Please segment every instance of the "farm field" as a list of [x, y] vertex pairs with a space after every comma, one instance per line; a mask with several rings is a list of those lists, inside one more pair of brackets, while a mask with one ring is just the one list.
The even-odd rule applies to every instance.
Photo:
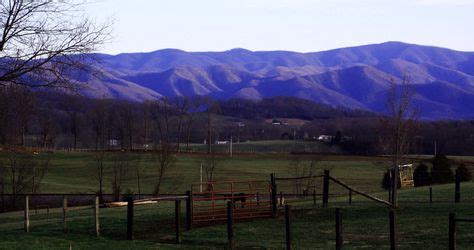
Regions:
[[[320, 154], [340, 154], [343, 152], [339, 146], [324, 142], [319, 141], [285, 140], [262, 140], [258, 141], [248, 141], [237, 143], [233, 143], [233, 149], [235, 152], [248, 153], [285, 153], [289, 152], [310, 153], [316, 152]], [[230, 148], [229, 143], [222, 145], [213, 145], [213, 151], [220, 153], [228, 153]], [[192, 144], [190, 149], [197, 152], [207, 152], [207, 146], [202, 144]]]
[[[222, 224], [206, 227], [195, 228], [182, 234], [182, 244], [174, 246], [173, 202], [161, 202], [157, 204], [135, 206], [135, 241], [125, 241], [126, 223], [126, 208], [113, 208], [101, 209], [101, 237], [93, 237], [93, 218], [91, 209], [86, 209], [71, 211], [68, 220], [69, 233], [65, 235], [62, 231], [61, 210], [54, 210], [47, 216], [44, 210], [31, 216], [31, 233], [27, 234], [23, 232], [22, 212], [0, 214], [0, 249], [62, 249], [70, 247], [74, 249], [98, 249], [111, 246], [115, 249], [143, 248], [148, 249], [171, 249], [224, 248], [226, 244], [226, 225]], [[335, 243], [334, 218], [334, 208], [339, 207], [343, 209], [343, 232], [345, 249], [389, 249], [388, 220], [388, 209], [382, 205], [368, 201], [356, 195], [351, 206], [344, 197], [331, 199], [328, 208], [321, 208], [320, 201], [314, 206], [310, 200], [292, 203], [292, 215], [293, 241], [295, 249], [334, 249]], [[397, 211], [400, 249], [446, 249], [448, 240], [448, 213], [456, 212], [459, 217], [474, 218], [474, 183], [463, 183], [463, 202], [458, 204], [449, 202], [453, 188], [451, 184], [436, 186], [435, 202], [431, 204], [425, 200], [427, 188], [425, 187], [400, 191], [400, 207]], [[283, 248], [285, 243], [284, 218], [280, 216], [276, 219], [263, 219], [235, 224], [235, 240], [237, 248]], [[474, 236], [474, 224], [465, 223], [458, 226], [457, 242], [459, 249], [471, 249]]]
[[[174, 202], [165, 201], [153, 204], [135, 206], [135, 241], [126, 241], [126, 207], [100, 209], [101, 237], [93, 237], [93, 209], [86, 207], [72, 209], [68, 216], [68, 233], [64, 235], [62, 225], [62, 210], [53, 208], [48, 213], [43, 209], [31, 212], [31, 233], [23, 233], [23, 215], [22, 211], [0, 214], [0, 249], [98, 249], [106, 247], [117, 249], [141, 248], [146, 249], [196, 249], [223, 248], [227, 246], [225, 223], [204, 227], [197, 227], [182, 234], [182, 244], [174, 245]], [[285, 201], [292, 206], [293, 242], [295, 249], [335, 249], [334, 208], [343, 208], [344, 249], [389, 249], [388, 208], [358, 195], [352, 197], [353, 204], [349, 205], [347, 191], [331, 183], [331, 195], [328, 208], [321, 208], [321, 197], [317, 195], [317, 204], [313, 205], [312, 197], [293, 199], [290, 194]], [[355, 188], [386, 200], [387, 194], [380, 185], [383, 174], [389, 165], [388, 158], [382, 157], [293, 155], [273, 153], [236, 154], [231, 158], [225, 155], [216, 156], [215, 180], [226, 181], [269, 180], [270, 173], [275, 173], [277, 177], [292, 177], [294, 173], [290, 169], [297, 165], [308, 166], [315, 160], [316, 176], [326, 169], [331, 170], [331, 175]], [[448, 213], [455, 212], [461, 217], [474, 218], [474, 182], [462, 183], [462, 203], [453, 204], [454, 184], [433, 186], [433, 204], [429, 203], [427, 187], [401, 189], [399, 196], [400, 206], [397, 210], [400, 249], [446, 249], [448, 240]], [[41, 193], [93, 193], [97, 190], [96, 169], [93, 153], [57, 152], [51, 155], [51, 165], [41, 187]], [[285, 243], [283, 207], [279, 207], [280, 215], [277, 219], [260, 219], [235, 224], [235, 240], [237, 248], [284, 248]], [[136, 153], [124, 155], [111, 153], [105, 157], [105, 193], [111, 192], [112, 172], [118, 158], [123, 157], [127, 158], [129, 171], [124, 180], [125, 188], [136, 194], [135, 166], [141, 170], [141, 188], [143, 193], [150, 193], [157, 174], [154, 156], [149, 153]], [[164, 180], [163, 194], [181, 194], [190, 189], [190, 183], [199, 183], [200, 164], [206, 162], [206, 156], [201, 154], [180, 154]], [[460, 249], [470, 249], [474, 247], [474, 224], [459, 224], [457, 242]], [[277, 181], [278, 191], [288, 195], [296, 190], [292, 181]], [[429, 161], [430, 156], [413, 156], [413, 161]], [[312, 185], [319, 193], [322, 179], [316, 179]], [[473, 157], [451, 157], [457, 161], [470, 162]], [[184, 229], [184, 202], [181, 208]]]
[[[357, 180], [362, 190], [371, 191], [381, 191], [380, 182], [384, 172], [389, 165], [386, 158], [380, 157], [334, 156], [314, 156], [308, 155], [294, 156], [286, 154], [243, 154], [232, 157], [226, 156], [216, 156], [216, 167], [214, 173], [214, 179], [219, 181], [256, 180], [269, 180], [270, 174], [275, 172], [276, 176], [285, 177], [294, 175], [291, 169], [296, 163], [302, 167], [310, 165], [312, 159], [316, 161], [315, 169], [319, 175], [325, 168], [331, 170], [332, 174], [349, 183]], [[93, 153], [86, 153], [56, 152], [50, 156], [51, 162], [40, 188], [40, 193], [95, 193], [98, 189], [98, 182], [96, 178], [97, 168]], [[136, 153], [130, 154], [110, 153], [105, 156], [104, 179], [104, 189], [106, 193], [112, 192], [111, 187], [114, 165], [121, 159], [127, 160], [123, 182], [123, 191], [128, 189], [137, 194], [136, 167], [140, 172], [141, 193], [151, 193], [158, 174], [157, 161], [154, 155], [149, 153]], [[198, 183], [200, 179], [200, 164], [206, 164], [206, 155], [200, 154], [182, 154], [177, 156], [175, 161], [163, 181], [163, 194], [172, 193], [183, 193], [190, 188], [190, 183]], [[6, 159], [4, 155], [0, 159], [5, 161]]]
[[[227, 155], [217, 155], [215, 160], [214, 181], [234, 181], [269, 180], [271, 172], [278, 177], [293, 177], [295, 174], [293, 168], [297, 165], [301, 168], [308, 167], [314, 159], [315, 163], [315, 175], [321, 174], [324, 169], [331, 170], [331, 175], [366, 192], [378, 192], [383, 191], [380, 184], [385, 170], [390, 166], [389, 158], [384, 157], [345, 156], [341, 155], [292, 155], [277, 153], [260, 153], [256, 154], [238, 154], [231, 157]], [[94, 153], [86, 152], [59, 152], [49, 155], [51, 161], [40, 188], [40, 193], [85, 193], [94, 194], [98, 191], [97, 164], [94, 159]], [[106, 154], [104, 164], [104, 193], [112, 193], [113, 168], [117, 164], [123, 164], [125, 169], [122, 182], [122, 192], [129, 190], [137, 195], [137, 169], [139, 172], [141, 189], [141, 193], [151, 193], [158, 174], [157, 161], [156, 156], [150, 153], [125, 153], [118, 152]], [[200, 166], [208, 161], [208, 157], [204, 154], [195, 154], [179, 154], [163, 180], [162, 194], [181, 194], [190, 189], [190, 183], [200, 183]], [[469, 162], [467, 166], [474, 172], [474, 157], [449, 157], [460, 162]], [[421, 161], [429, 163], [432, 156], [418, 155], [412, 157], [414, 163]], [[283, 183], [283, 192], [290, 193], [294, 192], [291, 183]], [[6, 155], [0, 153], [0, 161], [8, 162]], [[206, 181], [205, 172], [202, 180]], [[9, 193], [7, 185], [4, 190]]]

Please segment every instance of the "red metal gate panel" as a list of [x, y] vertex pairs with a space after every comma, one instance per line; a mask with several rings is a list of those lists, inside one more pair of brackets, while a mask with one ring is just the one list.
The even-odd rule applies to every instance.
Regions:
[[272, 213], [271, 198], [271, 189], [268, 181], [227, 181], [225, 182], [218, 182], [202, 183], [193, 184], [191, 188], [192, 196], [192, 219], [194, 224], [206, 223], [220, 221], [225, 221], [227, 217], [227, 201], [234, 201], [233, 216], [234, 220], [239, 220], [257, 218], [266, 218], [271, 217]]

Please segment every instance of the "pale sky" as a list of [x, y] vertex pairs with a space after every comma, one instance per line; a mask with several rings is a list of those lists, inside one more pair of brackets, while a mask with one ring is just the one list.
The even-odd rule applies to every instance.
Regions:
[[104, 53], [145, 52], [168, 48], [174, 48], [190, 51], [221, 51], [236, 48], [244, 48], [252, 50], [286, 50], [304, 52], [311, 52], [343, 47], [391, 41], [399, 41], [427, 45], [432, 45], [465, 51], [474, 51], [474, 0], [100, 0], [87, 6], [87, 13], [90, 17], [100, 20], [111, 18], [115, 20], [113, 28], [113, 39], [99, 51]]

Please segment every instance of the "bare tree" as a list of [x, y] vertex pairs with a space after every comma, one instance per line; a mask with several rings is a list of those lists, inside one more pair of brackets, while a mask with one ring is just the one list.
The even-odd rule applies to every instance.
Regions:
[[141, 135], [142, 139], [142, 143], [145, 151], [149, 151], [148, 150], [150, 146], [149, 141], [150, 143], [150, 128], [152, 127], [151, 122], [151, 111], [153, 104], [149, 101], [145, 101], [140, 107], [142, 123], [142, 126], [140, 126], [142, 130], [142, 134]]
[[212, 191], [213, 187], [214, 177], [215, 171], [218, 167], [218, 161], [216, 158], [216, 154], [213, 150], [210, 155], [209, 153], [206, 157], [205, 162], [203, 165], [207, 183], [208, 183], [207, 190], [208, 191]]
[[392, 79], [391, 84], [391, 88], [387, 96], [387, 115], [382, 119], [381, 124], [385, 134], [382, 138], [385, 140], [386, 147], [389, 153], [392, 157], [392, 189], [392, 197], [390, 198], [394, 207], [398, 207], [397, 196], [399, 172], [399, 165], [403, 164], [404, 159], [408, 153], [412, 136], [414, 131], [417, 112], [412, 103], [414, 94], [414, 90], [410, 83], [409, 77], [405, 75], [400, 84], [396, 84]]
[[154, 196], [158, 196], [160, 193], [160, 189], [164, 178], [170, 167], [172, 167], [175, 160], [175, 154], [174, 156], [173, 146], [169, 143], [161, 140], [160, 147], [158, 150], [157, 156], [158, 164], [158, 177], [156, 183], [154, 187], [153, 194]]
[[15, 86], [10, 89], [14, 89], [14, 93], [10, 93], [13, 97], [14, 102], [13, 104], [14, 114], [14, 118], [16, 118], [20, 136], [20, 145], [25, 147], [25, 136], [28, 131], [28, 127], [33, 115], [35, 112], [36, 102], [36, 98], [33, 92], [29, 89], [23, 86]]
[[141, 166], [137, 163], [135, 165], [135, 171], [137, 183], [137, 187], [138, 195], [139, 199], [141, 199], [141, 174], [142, 170]]
[[78, 145], [79, 133], [80, 126], [81, 122], [81, 115], [80, 108], [83, 103], [81, 103], [81, 98], [75, 95], [68, 95], [66, 101], [65, 110], [67, 114], [68, 120], [68, 125], [69, 131], [73, 136], [73, 149], [76, 150]]
[[124, 178], [125, 178], [127, 171], [129, 167], [129, 161], [130, 159], [124, 154], [119, 154], [121, 155], [117, 155], [114, 157], [113, 172], [112, 187], [113, 197], [114, 201], [119, 201], [122, 193], [122, 183]]
[[52, 108], [48, 106], [41, 112], [38, 118], [39, 132], [38, 144], [43, 148], [47, 148], [48, 146], [53, 147], [54, 147], [54, 142], [56, 134], [56, 125], [52, 116], [53, 109]]
[[189, 105], [189, 103], [188, 98], [184, 97], [178, 97], [173, 100], [173, 106], [176, 110], [176, 147], [178, 152], [180, 152], [181, 151], [180, 144], [182, 140], [182, 136], [183, 120], [187, 113], [187, 109]]
[[295, 177], [294, 182], [294, 189], [296, 194], [302, 194], [307, 195], [310, 190], [314, 185], [315, 179], [310, 177], [315, 175], [317, 168], [316, 169], [317, 164], [321, 159], [318, 157], [313, 157], [311, 160], [309, 165], [304, 164], [299, 157], [295, 157], [292, 163], [288, 168], [293, 177]]
[[9, 87], [5, 86], [0, 86], [0, 145], [5, 145], [9, 142], [8, 137], [11, 124], [9, 121], [10, 105], [10, 99], [12, 98], [8, 91]]
[[96, 178], [98, 182], [99, 188], [97, 194], [101, 203], [104, 201], [103, 194], [103, 188], [105, 176], [105, 159], [106, 155], [104, 150], [97, 150], [94, 155], [94, 160], [96, 167]]
[[133, 106], [130, 102], [126, 102], [124, 103], [118, 107], [118, 115], [120, 120], [119, 123], [119, 129], [123, 135], [121, 140], [125, 141], [125, 138], [128, 143], [128, 150], [131, 151], [133, 150], [134, 133], [135, 129], [135, 116], [136, 118], [135, 111]]
[[99, 24], [84, 16], [83, 11], [85, 1], [64, 0], [60, 1], [40, 1], [6, 0], [0, 2], [0, 29], [2, 33], [0, 37], [0, 79], [0, 85], [13, 84], [34, 87], [42, 86], [53, 87], [74, 87], [73, 83], [67, 79], [70, 72], [77, 72], [88, 68], [90, 61], [88, 56], [83, 56], [83, 53], [91, 52], [106, 41], [110, 32], [110, 24]]
[[36, 104], [35, 95], [31, 90], [23, 86], [0, 86], [0, 144], [7, 144], [24, 146], [25, 142], [25, 136], [35, 112], [35, 108]]
[[90, 120], [92, 124], [93, 129], [95, 138], [95, 150], [104, 150], [106, 145], [107, 131], [108, 121], [107, 116], [108, 118], [108, 110], [107, 112], [108, 105], [107, 100], [100, 99], [95, 101], [89, 113]]
[[212, 153], [212, 141], [216, 138], [212, 138], [215, 136], [216, 130], [214, 123], [213, 114], [219, 112], [220, 108], [218, 103], [208, 98], [207, 103], [207, 130], [207, 140], [208, 148], [207, 153], [210, 154]]
[[201, 107], [201, 103], [199, 101], [195, 100], [190, 100], [190, 104], [186, 113], [185, 122], [184, 127], [185, 125], [186, 139], [186, 151], [189, 151], [189, 149], [192, 131], [195, 120], [196, 115]]
[[42, 181], [48, 169], [50, 161], [48, 156], [42, 155], [35, 155], [13, 149], [8, 149], [7, 160], [0, 162], [0, 168], [3, 168], [6, 173], [5, 186], [11, 187], [11, 199], [13, 207], [15, 206], [20, 194], [31, 193], [33, 194], [38, 192], [42, 183]]
[[107, 100], [100, 99], [95, 101], [91, 109], [89, 114], [92, 124], [95, 137], [95, 152], [93, 157], [95, 162], [96, 168], [96, 178], [98, 182], [99, 188], [98, 193], [99, 199], [101, 203], [104, 201], [103, 196], [103, 189], [105, 174], [105, 159], [106, 155], [105, 150], [107, 134], [107, 127], [109, 123], [108, 116], [108, 105]]
[[207, 110], [207, 146], [208, 144], [207, 150], [207, 154], [211, 154], [212, 152], [212, 140], [213, 122], [211, 110], [209, 107]]
[[160, 188], [162, 184], [165, 175], [170, 167], [172, 167], [175, 159], [174, 145], [172, 139], [172, 126], [171, 121], [172, 109], [167, 99], [165, 98], [155, 102], [152, 112], [153, 120], [155, 124], [158, 134], [159, 145], [156, 151], [156, 156], [158, 163], [157, 167], [158, 169], [158, 175], [153, 191], [153, 196], [158, 196], [160, 192]]
[[0, 193], [2, 205], [1, 207], [1, 211], [2, 213], [5, 212], [5, 180], [6, 170], [4, 164], [3, 165], [0, 159]]

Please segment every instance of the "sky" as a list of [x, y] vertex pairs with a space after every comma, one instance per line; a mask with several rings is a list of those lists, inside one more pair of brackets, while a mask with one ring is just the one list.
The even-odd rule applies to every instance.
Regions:
[[443, 47], [464, 51], [474, 51], [474, 0], [97, 0], [89, 3], [86, 7], [86, 15], [100, 22], [113, 20], [112, 39], [98, 51], [113, 54], [135, 52], [145, 52], [168, 48], [174, 48], [189, 51], [223, 51], [235, 48], [243, 48], [256, 51], [283, 50], [309, 52], [390, 41], [400, 41], [410, 43]]

